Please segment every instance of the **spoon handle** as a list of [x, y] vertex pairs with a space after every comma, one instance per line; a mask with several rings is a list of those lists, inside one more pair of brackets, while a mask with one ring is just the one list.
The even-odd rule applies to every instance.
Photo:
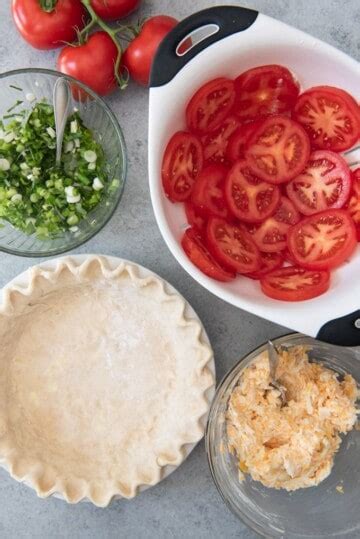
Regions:
[[55, 120], [56, 138], [56, 165], [59, 166], [61, 161], [62, 148], [63, 138], [69, 111], [71, 100], [70, 90], [68, 81], [64, 78], [60, 77], [55, 82], [53, 93], [53, 103]]

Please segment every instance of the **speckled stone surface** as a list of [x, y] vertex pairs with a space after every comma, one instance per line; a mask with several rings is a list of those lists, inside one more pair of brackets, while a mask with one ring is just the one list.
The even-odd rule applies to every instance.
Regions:
[[[257, 537], [232, 515], [220, 498], [210, 476], [203, 444], [201, 442], [185, 463], [165, 481], [131, 501], [114, 502], [108, 509], [98, 509], [88, 504], [70, 506], [56, 499], [40, 500], [30, 489], [12, 480], [4, 471], [0, 470], [0, 538], [113, 538], [117, 537], [138, 538], [236, 538], [248, 539]], [[113, 95], [108, 101], [123, 128], [128, 147], [129, 169], [125, 193], [116, 214], [102, 232], [78, 251], [114, 255], [131, 259], [150, 268], [172, 283], [191, 303], [202, 319], [214, 347], [219, 381], [238, 358], [269, 338], [284, 334], [286, 330], [235, 308], [214, 297], [194, 282], [176, 262], [162, 240], [152, 212], [147, 181], [147, 129], [148, 95], [145, 89], [131, 85], [126, 92]], [[233, 0], [234, 4], [252, 7], [310, 33], [345, 51], [356, 58], [360, 58], [360, 5], [358, 0], [258, 0], [237, 2]], [[32, 49], [18, 37], [10, 16], [10, 0], [0, 0], [0, 71], [31, 66], [53, 68], [58, 52], [42, 52]], [[195, 11], [212, 5], [229, 4], [230, 1], [212, 2], [208, 0], [145, 0], [142, 12], [143, 16], [165, 13], [181, 19]], [[7, 255], [0, 253], [0, 286], [37, 261]]]

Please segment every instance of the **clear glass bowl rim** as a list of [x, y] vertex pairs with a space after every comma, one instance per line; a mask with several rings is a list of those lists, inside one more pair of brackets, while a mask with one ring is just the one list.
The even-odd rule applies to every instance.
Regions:
[[39, 258], [51, 256], [56, 256], [78, 248], [86, 243], [101, 231], [108, 223], [114, 214], [120, 202], [124, 191], [127, 175], [127, 151], [124, 136], [122, 130], [118, 121], [111, 109], [103, 99], [89, 87], [85, 84], [71, 76], [62, 73], [58, 71], [44, 68], [21, 68], [0, 73], [0, 79], [5, 79], [10, 76], [26, 74], [39, 74], [50, 75], [56, 77], [62, 77], [75, 84], [86, 91], [107, 113], [113, 125], [120, 143], [122, 154], [121, 186], [117, 192], [117, 199], [112, 210], [107, 216], [100, 226], [94, 229], [92, 233], [87, 237], [82, 239], [67, 248], [66, 246], [50, 252], [44, 251], [37, 251], [23, 252], [0, 246], [0, 251], [12, 255], [30, 258]]

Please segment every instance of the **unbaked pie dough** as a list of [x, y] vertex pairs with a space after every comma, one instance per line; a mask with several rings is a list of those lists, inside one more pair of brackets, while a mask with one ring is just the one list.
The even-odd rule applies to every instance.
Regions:
[[38, 267], [32, 270], [28, 289], [7, 291], [0, 317], [0, 459], [15, 478], [26, 481], [42, 496], [59, 493], [72, 503], [88, 498], [97, 505], [106, 506], [116, 494], [129, 498], [135, 496], [140, 486], [156, 484], [162, 477], [163, 468], [168, 465], [178, 466], [185, 457], [184, 446], [198, 441], [203, 435], [202, 417], [208, 412], [209, 404], [206, 393], [214, 384], [214, 377], [208, 367], [213, 358], [211, 350], [201, 337], [202, 329], [197, 319], [187, 319], [184, 314], [185, 302], [179, 295], [167, 293], [161, 280], [153, 276], [140, 279], [136, 265], [122, 264], [114, 270], [108, 268], [105, 260], [97, 257], [88, 260], [80, 266], [70, 260], [59, 263], [55, 271], [45, 271]]

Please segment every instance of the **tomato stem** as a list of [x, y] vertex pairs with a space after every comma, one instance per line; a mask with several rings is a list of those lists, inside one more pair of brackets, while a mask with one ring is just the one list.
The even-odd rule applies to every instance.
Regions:
[[82, 4], [84, 5], [88, 12], [91, 18], [90, 22], [86, 25], [79, 35], [80, 40], [85, 39], [90, 29], [95, 25], [99, 25], [101, 29], [109, 35], [115, 45], [117, 49], [117, 57], [114, 66], [114, 74], [117, 81], [119, 85], [120, 89], [126, 88], [128, 80], [122, 77], [120, 73], [120, 66], [122, 54], [122, 48], [119, 42], [116, 37], [117, 30], [113, 29], [109, 26], [98, 16], [94, 10], [91, 5], [90, 0], [81, 0]]

